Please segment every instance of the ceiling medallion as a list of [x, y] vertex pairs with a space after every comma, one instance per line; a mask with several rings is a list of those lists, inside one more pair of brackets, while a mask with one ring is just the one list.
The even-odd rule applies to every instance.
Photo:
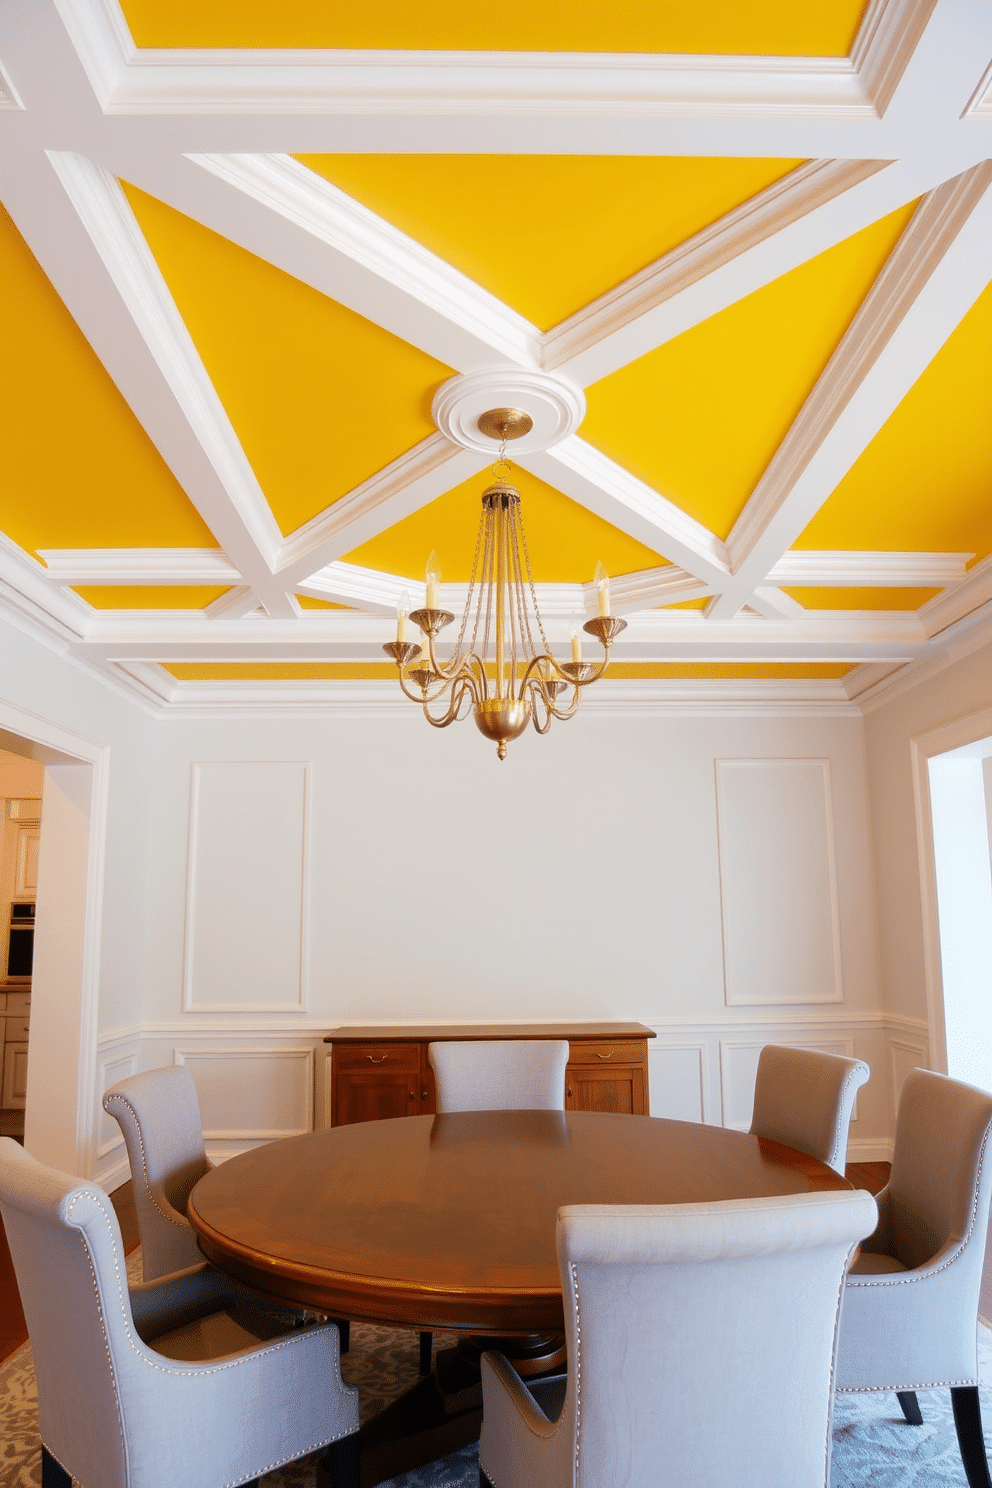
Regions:
[[[499, 442], [499, 455], [492, 472], [496, 480], [482, 492], [482, 515], [466, 602], [453, 654], [443, 661], [437, 654], [436, 638], [456, 617], [439, 606], [440, 570], [433, 552], [426, 569], [427, 606], [409, 613], [409, 597], [404, 595], [398, 610], [396, 640], [383, 645], [396, 664], [403, 694], [420, 704], [430, 724], [441, 729], [473, 712], [479, 730], [497, 745], [498, 758], [505, 758], [508, 742], [520, 736], [530, 722], [541, 735], [547, 732], [553, 718], [570, 719], [578, 709], [581, 688], [601, 678], [608, 664], [611, 644], [627, 623], [610, 615], [609, 581], [602, 563], [596, 569], [600, 613], [582, 627], [603, 645], [603, 658], [594, 664], [583, 661], [579, 634], [573, 631], [570, 662], [559, 661], [552, 655], [538, 607], [521, 512], [521, 494], [509, 481], [511, 468], [504, 455], [508, 440], [522, 444], [534, 434], [535, 418], [527, 407], [491, 407], [476, 415], [477, 438]], [[409, 620], [421, 630], [420, 643], [408, 639]], [[544, 649], [538, 650], [534, 637], [535, 628]]]
[[440, 386], [432, 402], [432, 415], [439, 431], [457, 446], [490, 454], [501, 438], [482, 422], [494, 409], [513, 409], [529, 416], [531, 423], [526, 432], [509, 434], [521, 455], [547, 450], [575, 432], [585, 415], [586, 407], [583, 391], [564, 377], [549, 372], [502, 367], [455, 375]]

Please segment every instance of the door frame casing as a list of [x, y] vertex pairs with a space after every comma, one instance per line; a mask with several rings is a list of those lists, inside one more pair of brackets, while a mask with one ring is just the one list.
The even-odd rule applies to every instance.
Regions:
[[37, 1159], [60, 1170], [88, 1178], [92, 1175], [96, 1149], [97, 1051], [99, 1028], [99, 990], [109, 784], [110, 747], [5, 699], [0, 699], [0, 746], [45, 765], [37, 906], [36, 972], [33, 977], [24, 1145]]

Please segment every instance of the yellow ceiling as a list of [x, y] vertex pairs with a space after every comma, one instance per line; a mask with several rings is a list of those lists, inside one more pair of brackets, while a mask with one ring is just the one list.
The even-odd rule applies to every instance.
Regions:
[[283, 534], [289, 533], [436, 430], [429, 414], [432, 394], [451, 369], [397, 337], [141, 191], [124, 184], [129, 201]]
[[[581, 435], [649, 484], [717, 535], [726, 538], [769, 461], [788, 430], [914, 211], [915, 202], [882, 219], [587, 389], [588, 411]], [[819, 546], [857, 546], [853, 541]]]
[[788, 587], [783, 591], [808, 609], [890, 610], [916, 610], [939, 592], [937, 588], [860, 587], [838, 587]]
[[992, 552], [992, 284], [983, 293], [797, 541], [797, 548], [970, 552], [981, 558]]
[[[391, 663], [183, 663], [162, 663], [163, 669], [177, 680], [194, 682], [243, 681], [396, 680], [396, 666]], [[825, 680], [841, 678], [852, 670], [857, 663], [611, 663], [605, 676], [618, 680], [712, 679]]]
[[[610, 576], [660, 566], [667, 561], [522, 468], [514, 467], [511, 479], [521, 493], [521, 508], [534, 579], [538, 583], [584, 583], [592, 580], [598, 561], [602, 561]], [[349, 553], [344, 561], [422, 581], [427, 560], [434, 549], [441, 567], [442, 582], [468, 583], [481, 515], [481, 493], [493, 481], [488, 469], [440, 497], [379, 536]]]
[[75, 592], [95, 609], [201, 609], [228, 591], [228, 586], [77, 586]]
[[0, 405], [3, 411], [3, 439], [0, 466], [0, 529], [24, 549], [95, 546], [214, 546], [216, 542], [115, 386], [7, 214], [0, 207], [0, 280], [3, 286], [3, 355], [0, 359]]
[[352, 607], [342, 605], [314, 597], [298, 593], [295, 598], [303, 609], [347, 610]]
[[544, 330], [551, 327], [743, 203], [802, 163], [795, 159], [578, 156], [373, 155], [300, 155], [303, 163], [456, 268]]
[[597, 0], [571, 0], [567, 6], [539, 4], [504, 13], [464, 4], [464, 0], [422, 0], [415, 6], [404, 0], [376, 0], [361, 5], [329, 4], [324, 0], [215, 0], [208, 4], [195, 0], [121, 0], [134, 42], [141, 47], [321, 47], [421, 49], [622, 51], [842, 56], [849, 52], [865, 6], [864, 0], [751, 0], [692, 0], [692, 4], [659, 4], [657, 0], [630, 0], [612, 8]]

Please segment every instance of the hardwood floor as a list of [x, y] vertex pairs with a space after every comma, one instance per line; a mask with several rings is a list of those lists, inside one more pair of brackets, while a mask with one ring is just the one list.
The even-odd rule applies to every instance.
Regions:
[[847, 1165], [845, 1176], [856, 1188], [867, 1190], [875, 1196], [888, 1182], [891, 1166], [890, 1162], [878, 1161], [880, 1162], [852, 1163]]
[[[0, 1219], [0, 1364], [26, 1341], [28, 1336], [8, 1244]], [[126, 1252], [130, 1253], [140, 1243], [131, 1184], [129, 1181], [110, 1195], [120, 1224]]]

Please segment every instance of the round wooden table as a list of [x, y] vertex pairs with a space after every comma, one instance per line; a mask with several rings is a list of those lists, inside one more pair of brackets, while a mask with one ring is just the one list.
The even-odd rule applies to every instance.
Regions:
[[848, 1187], [847, 1181], [816, 1160], [767, 1140], [715, 1127], [653, 1118], [593, 1113], [479, 1112], [362, 1123], [280, 1141], [234, 1157], [199, 1180], [189, 1199], [189, 1215], [204, 1253], [219, 1269], [258, 1290], [342, 1317], [425, 1329], [450, 1328], [492, 1335], [560, 1333], [565, 1325], [555, 1246], [556, 1212], [561, 1205], [580, 1203], [661, 1204], [752, 1197]]

